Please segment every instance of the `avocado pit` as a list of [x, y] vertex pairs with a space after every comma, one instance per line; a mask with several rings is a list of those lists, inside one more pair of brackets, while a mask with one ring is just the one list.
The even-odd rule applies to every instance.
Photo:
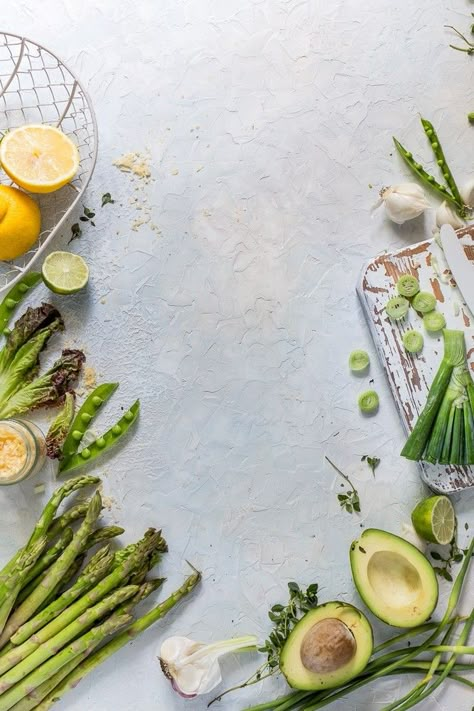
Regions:
[[357, 645], [354, 635], [344, 622], [336, 618], [327, 618], [321, 620], [312, 626], [303, 639], [300, 651], [301, 662], [307, 670], [316, 674], [322, 674], [336, 671], [350, 662], [356, 653]]

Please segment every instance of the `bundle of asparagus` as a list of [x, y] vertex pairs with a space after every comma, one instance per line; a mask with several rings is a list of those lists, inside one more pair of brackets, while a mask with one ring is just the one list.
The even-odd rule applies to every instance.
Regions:
[[[195, 570], [169, 598], [134, 621], [132, 614], [134, 607], [160, 587], [165, 580], [159, 578], [147, 579], [148, 574], [159, 561], [167, 545], [159, 530], [149, 529], [139, 541], [113, 552], [106, 542], [122, 533], [123, 529], [116, 526], [97, 528], [96, 524], [102, 508], [102, 500], [98, 491], [85, 503], [80, 503], [56, 517], [59, 507], [64, 499], [84, 487], [100, 482], [96, 476], [82, 476], [69, 481], [55, 492], [46, 506], [27, 543], [0, 571], [0, 711], [27, 711], [31, 709], [47, 710], [67, 691], [103, 661], [162, 617], [196, 586], [201, 575]], [[93, 547], [103, 543], [86, 564], [82, 569], [87, 552]], [[76, 522], [81, 522], [76, 531], [71, 526]]]

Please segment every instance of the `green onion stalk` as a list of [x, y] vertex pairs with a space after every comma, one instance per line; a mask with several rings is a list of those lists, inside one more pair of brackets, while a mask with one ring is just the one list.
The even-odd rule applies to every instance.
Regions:
[[468, 369], [464, 336], [464, 331], [447, 330], [443, 331], [444, 343], [444, 353], [442, 361], [429, 391], [426, 403], [401, 453], [405, 458], [416, 461], [425, 461], [435, 464], [474, 465], [474, 385]]

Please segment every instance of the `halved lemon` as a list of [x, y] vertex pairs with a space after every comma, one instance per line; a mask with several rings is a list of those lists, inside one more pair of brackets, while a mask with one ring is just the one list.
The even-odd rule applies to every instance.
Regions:
[[38, 124], [19, 127], [5, 134], [0, 144], [0, 161], [4, 170], [13, 182], [26, 190], [36, 193], [48, 193], [57, 190], [65, 185], [73, 179], [79, 169], [79, 152], [72, 140], [56, 127]]

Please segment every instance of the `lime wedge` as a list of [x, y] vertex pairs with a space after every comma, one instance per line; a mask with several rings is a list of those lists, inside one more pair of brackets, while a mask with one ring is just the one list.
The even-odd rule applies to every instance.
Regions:
[[425, 540], [442, 545], [448, 544], [454, 539], [456, 524], [456, 519], [453, 506], [449, 499], [445, 496], [432, 496], [421, 501], [415, 508], [412, 513], [412, 523], [417, 533]]
[[59, 294], [74, 294], [86, 286], [88, 282], [89, 274], [89, 270], [87, 265], [83, 258], [78, 255], [63, 251], [56, 251], [47, 256], [43, 264], [42, 271], [43, 280], [50, 290]]

